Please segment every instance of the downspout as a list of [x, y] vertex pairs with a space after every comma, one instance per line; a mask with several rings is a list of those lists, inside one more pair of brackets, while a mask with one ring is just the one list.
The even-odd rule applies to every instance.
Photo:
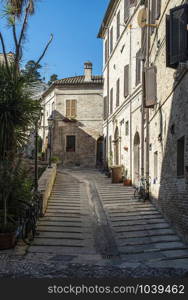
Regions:
[[108, 47], [108, 54], [107, 71], [107, 128], [106, 145], [106, 164], [107, 170], [109, 166], [108, 165], [109, 149], [108, 150], [109, 140], [109, 27], [107, 30], [107, 35], [108, 45], [107, 49]]
[[144, 75], [145, 77], [144, 71], [144, 67], [145, 57], [143, 57], [141, 61], [142, 78], [142, 96], [141, 113], [141, 177], [144, 177], [144, 147], [145, 142], [144, 139], [145, 135], [144, 134], [144, 115], [145, 111], [144, 107], [145, 99], [145, 86]]
[[[130, 46], [129, 63], [130, 61], [129, 68], [129, 95], [133, 94], [132, 93], [132, 72], [131, 74], [132, 70], [132, 26], [131, 24], [129, 25], [130, 31]], [[133, 181], [132, 174], [132, 166], [133, 164], [132, 159], [132, 148], [133, 150], [132, 143], [132, 133], [133, 135], [132, 130], [132, 99], [130, 102], [130, 177]]]
[[[146, 114], [146, 178], [148, 182], [149, 180], [149, 108], [145, 108]], [[150, 66], [150, 55], [150, 26], [147, 26], [147, 47], [146, 56], [146, 60], [145, 64], [147, 68], [148, 67]], [[151, 0], [148, 0], [147, 3], [147, 7], [146, 9], [148, 10], [147, 19], [147, 24], [151, 24], [151, 16], [150, 12], [151, 4]]]

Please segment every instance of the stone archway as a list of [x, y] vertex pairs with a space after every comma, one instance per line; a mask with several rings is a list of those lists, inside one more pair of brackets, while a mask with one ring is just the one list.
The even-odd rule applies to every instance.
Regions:
[[134, 137], [134, 152], [133, 150], [134, 154], [134, 184], [138, 184], [138, 183], [140, 176], [140, 137], [138, 132], [137, 131]]
[[115, 131], [114, 138], [114, 163], [115, 165], [119, 165], [119, 130], [117, 126]]

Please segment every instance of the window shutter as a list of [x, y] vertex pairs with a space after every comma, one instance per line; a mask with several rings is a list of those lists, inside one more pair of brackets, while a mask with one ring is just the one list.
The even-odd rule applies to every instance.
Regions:
[[120, 35], [120, 10], [117, 15], [117, 20], [116, 31], [117, 29], [116, 33], [117, 41]]
[[113, 112], [113, 88], [111, 88], [110, 93], [110, 114], [114, 113]]
[[107, 63], [108, 57], [108, 38], [105, 42], [105, 65]]
[[66, 116], [69, 117], [71, 116], [71, 100], [66, 100]]
[[128, 0], [124, 0], [124, 18], [125, 24], [129, 18], [130, 10], [130, 1]]
[[119, 86], [120, 80], [118, 79], [116, 83], [116, 107], [120, 106], [119, 105]]
[[170, 64], [170, 16], [168, 15], [166, 15], [166, 67], [171, 67]]
[[161, 11], [161, 0], [156, 0], [156, 5], [155, 18], [157, 21], [160, 17]]
[[156, 71], [157, 71], [155, 66], [152, 66], [145, 69], [145, 97], [146, 95], [145, 103], [145, 107], [152, 107], [156, 104], [157, 100], [157, 92]]
[[106, 120], [108, 116], [108, 97], [104, 97], [104, 120]]
[[188, 4], [186, 4], [175, 8], [170, 11], [170, 64], [172, 65], [180, 63], [178, 62], [183, 62], [187, 60], [188, 58], [188, 33], [187, 29], [188, 17]]
[[112, 53], [113, 49], [113, 26], [110, 31], [110, 53]]
[[72, 100], [71, 103], [71, 115], [72, 117], [76, 117], [76, 107], [77, 101], [76, 100]]
[[[150, 20], [151, 24], [155, 24], [156, 18], [156, 0], [152, 0], [151, 5], [151, 22]], [[154, 27], [150, 27], [150, 29], [151, 35], [154, 31]]]
[[146, 56], [146, 51], [147, 37], [147, 28], [145, 27], [143, 27], [141, 33], [141, 48], [142, 54], [145, 59]]
[[126, 98], [129, 94], [129, 65], [126, 65], [124, 68], [124, 97]]
[[136, 87], [141, 81], [141, 48], [136, 54]]

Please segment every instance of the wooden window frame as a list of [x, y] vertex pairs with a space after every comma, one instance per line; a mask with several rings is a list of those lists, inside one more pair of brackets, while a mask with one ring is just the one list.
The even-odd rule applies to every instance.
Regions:
[[[67, 99], [66, 102], [66, 117], [69, 118], [76, 118], [77, 114], [77, 100], [75, 99]], [[69, 106], [71, 107], [68, 107]]]

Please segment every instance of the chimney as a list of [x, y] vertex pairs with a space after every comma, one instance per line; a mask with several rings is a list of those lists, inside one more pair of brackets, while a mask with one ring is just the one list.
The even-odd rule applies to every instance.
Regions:
[[87, 82], [91, 82], [92, 80], [92, 63], [90, 62], [85, 62], [84, 65], [84, 73], [85, 77], [84, 81]]

